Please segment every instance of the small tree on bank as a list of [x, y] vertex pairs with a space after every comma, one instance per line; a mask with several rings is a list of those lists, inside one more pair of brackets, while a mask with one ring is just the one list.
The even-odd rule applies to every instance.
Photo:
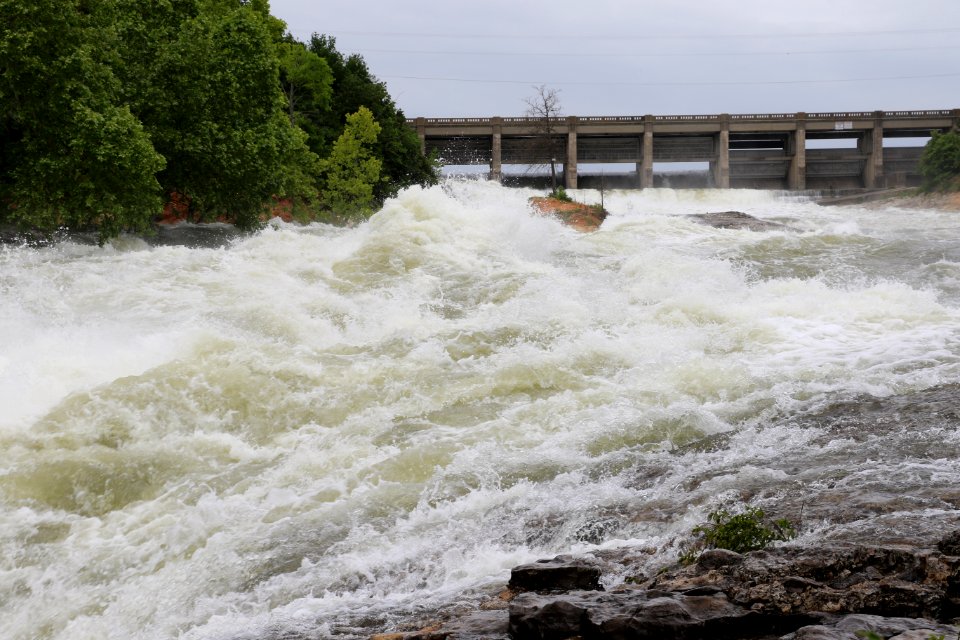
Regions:
[[554, 120], [561, 115], [561, 106], [558, 90], [547, 88], [544, 84], [534, 87], [535, 94], [523, 100], [527, 104], [526, 116], [535, 119], [534, 128], [534, 135], [530, 151], [536, 157], [548, 157], [551, 174], [551, 191], [556, 194], [558, 186], [556, 171], [557, 157], [562, 150], [557, 136], [558, 128]]
[[925, 147], [920, 160], [919, 170], [923, 177], [925, 189], [939, 189], [950, 188], [960, 177], [960, 132], [953, 130], [946, 133], [934, 132], [931, 139]]
[[337, 139], [329, 156], [321, 161], [323, 176], [322, 200], [337, 219], [346, 220], [362, 219], [371, 213], [375, 200], [374, 190], [379, 182], [382, 165], [381, 159], [375, 156], [372, 149], [382, 128], [367, 107], [361, 107], [358, 111], [347, 116], [347, 123], [341, 136]]

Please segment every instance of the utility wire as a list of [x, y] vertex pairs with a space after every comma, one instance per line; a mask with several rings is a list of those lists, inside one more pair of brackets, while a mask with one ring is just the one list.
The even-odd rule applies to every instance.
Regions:
[[510, 84], [538, 86], [542, 85], [555, 86], [623, 86], [656, 87], [713, 86], [752, 86], [775, 85], [824, 84], [925, 79], [936, 79], [960, 77], [960, 72], [956, 73], [904, 76], [889, 76], [862, 78], [781, 80], [765, 81], [718, 81], [672, 82], [570, 81], [549, 82], [526, 80], [483, 79], [394, 75], [384, 75], [382, 79], [395, 79], [483, 84]]
[[759, 38], [781, 39], [786, 38], [807, 38], [873, 36], [936, 34], [956, 33], [960, 32], [960, 27], [952, 28], [846, 31], [777, 33], [776, 32], [735, 34], [648, 34], [636, 35], [596, 34], [495, 34], [393, 32], [340, 30], [331, 29], [326, 32], [333, 35], [389, 37], [443, 38], [456, 39], [521, 39], [527, 41], [540, 39], [577, 41], [590, 40], [618, 40], [641, 41], [678, 40], [713, 40]]
[[703, 57], [734, 56], [776, 56], [807, 55], [831, 55], [853, 53], [873, 53], [959, 50], [960, 46], [943, 46], [941, 47], [880, 48], [870, 49], [806, 50], [774, 52], [768, 51], [712, 52], [627, 53], [555, 52], [454, 51], [377, 49], [362, 49], [357, 52], [365, 54], [376, 53], [431, 55], [475, 55], [487, 57], [494, 56], [519, 57], [529, 56], [546, 57], [573, 57], [577, 58], [598, 57], [633, 58]]

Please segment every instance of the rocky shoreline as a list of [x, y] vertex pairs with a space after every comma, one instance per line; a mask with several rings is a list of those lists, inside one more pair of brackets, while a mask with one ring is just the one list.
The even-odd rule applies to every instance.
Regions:
[[[960, 494], [931, 480], [904, 496], [878, 486], [870, 495], [832, 483], [815, 489], [808, 485], [802, 496], [782, 497], [777, 510], [802, 526], [816, 523], [822, 533], [746, 554], [716, 549], [706, 551], [691, 565], [676, 564], [669, 550], [628, 546], [554, 558], [516, 567], [503, 591], [478, 603], [473, 611], [374, 636], [374, 640], [562, 640], [570, 638], [659, 638], [751, 640], [855, 640], [859, 637], [905, 640], [954, 640], [960, 637], [960, 530], [956, 516]], [[880, 398], [869, 396], [846, 399], [793, 419], [797, 429], [817, 428], [822, 455], [829, 456], [830, 442], [840, 435], [851, 440], [864, 459], [845, 460], [854, 466], [882, 459], [882, 452], [904, 447], [901, 435], [932, 433], [939, 454], [952, 459], [957, 452], [943, 438], [960, 427], [960, 386], [949, 384]], [[698, 452], [727, 447], [722, 438], [696, 444]], [[850, 527], [854, 521], [871, 525]], [[908, 455], [923, 455], [920, 448]]]
[[[904, 640], [953, 639], [960, 635], [960, 627], [950, 623], [960, 614], [960, 532], [955, 532], [930, 549], [893, 545], [880, 546], [836, 544], [813, 548], [789, 546], [741, 554], [719, 549], [704, 552], [691, 566], [675, 566], [650, 577], [633, 572], [633, 552], [629, 549], [578, 556], [563, 556], [513, 568], [507, 590], [466, 616], [413, 632], [375, 635], [372, 640], [536, 639], [561, 640], [576, 638], [651, 638], [757, 640], [853, 640], [864, 637]], [[629, 577], [619, 587], [604, 591], [603, 575], [626, 572]]]
[[869, 209], [895, 208], [914, 209], [931, 209], [946, 212], [960, 212], [960, 192], [937, 192], [927, 193], [915, 188], [898, 188], [886, 190], [867, 192], [838, 197], [829, 197], [821, 199], [818, 203], [823, 206], [859, 206]]
[[897, 207], [911, 209], [932, 209], [947, 212], [960, 212], [960, 192], [919, 193], [915, 191], [909, 194], [896, 196], [889, 199], [881, 200], [865, 205], [869, 208], [876, 208]]

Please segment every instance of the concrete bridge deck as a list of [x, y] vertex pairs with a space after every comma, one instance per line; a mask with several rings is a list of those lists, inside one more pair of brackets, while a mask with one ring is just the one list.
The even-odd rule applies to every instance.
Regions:
[[[884, 146], [884, 139], [929, 137], [932, 133], [960, 126], [960, 109], [943, 110], [801, 113], [783, 114], [745, 114], [535, 118], [523, 117], [461, 118], [417, 118], [406, 121], [419, 133], [423, 153], [435, 152], [445, 165], [488, 165], [491, 179], [502, 179], [504, 165], [532, 165], [549, 163], [552, 158], [563, 167], [563, 183], [569, 188], [577, 188], [579, 163], [636, 163], [634, 186], [642, 188], [654, 186], [654, 162], [709, 162], [712, 185], [719, 188], [740, 187], [787, 189], [844, 188], [896, 186], [916, 182], [922, 146]], [[855, 139], [855, 146], [830, 147], [827, 142], [808, 148], [807, 140], [837, 141]]]

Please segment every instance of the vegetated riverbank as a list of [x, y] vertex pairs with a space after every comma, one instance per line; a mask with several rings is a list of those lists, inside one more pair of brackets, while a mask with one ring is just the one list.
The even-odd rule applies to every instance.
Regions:
[[[219, 247], [253, 230], [238, 227], [235, 219], [229, 216], [219, 216], [213, 220], [198, 220], [190, 213], [188, 203], [176, 195], [164, 206], [161, 214], [154, 219], [150, 229], [135, 235], [149, 245], [177, 245], [191, 247]], [[102, 239], [96, 230], [76, 231], [61, 229], [53, 232], [0, 223], [0, 244], [22, 245], [38, 247], [68, 240], [82, 244], [100, 244]], [[275, 222], [307, 224], [318, 221], [321, 216], [318, 211], [296, 207], [290, 198], [273, 200], [263, 211], [259, 219], [261, 226]]]
[[[245, 233], [235, 225], [235, 220], [227, 216], [221, 216], [214, 220], [200, 222], [192, 219], [187, 202], [176, 196], [164, 206], [162, 214], [155, 219], [153, 227], [149, 232], [139, 235], [150, 245], [219, 246]], [[537, 214], [555, 217], [566, 225], [582, 232], [596, 231], [609, 214], [602, 207], [550, 197], [532, 197], [529, 202]], [[40, 246], [60, 241], [68, 237], [77, 242], [92, 244], [99, 242], [98, 234], [94, 231], [85, 232], [61, 231], [50, 233], [37, 230], [21, 229], [12, 224], [0, 225], [0, 245], [5, 244]], [[298, 210], [290, 199], [276, 199], [266, 208], [260, 218], [261, 224], [267, 224], [274, 220], [290, 223], [307, 224], [320, 221], [317, 211]], [[353, 226], [350, 221], [341, 221]]]

